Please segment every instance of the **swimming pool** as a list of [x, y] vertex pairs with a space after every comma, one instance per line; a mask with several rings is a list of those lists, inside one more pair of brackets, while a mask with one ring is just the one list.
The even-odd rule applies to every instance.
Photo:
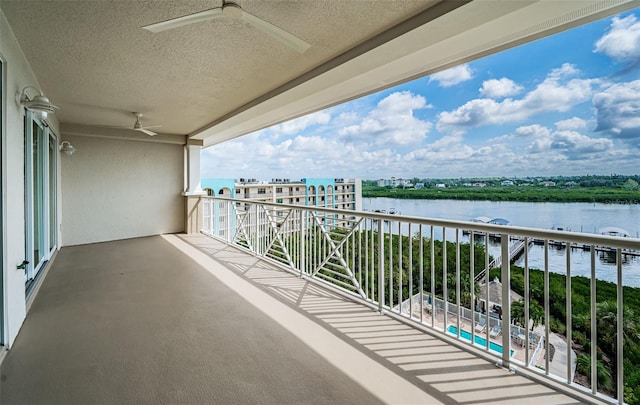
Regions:
[[[504, 353], [503, 352], [502, 346], [490, 341], [489, 346], [490, 350], [494, 351], [500, 354]], [[475, 344], [484, 348], [486, 347], [486, 339], [480, 336], [476, 335], [474, 340]], [[471, 333], [461, 329], [460, 334], [461, 338], [471, 342]], [[447, 332], [457, 336], [457, 330], [456, 326], [451, 325], [447, 328]], [[513, 356], [514, 352], [513, 350], [510, 350], [510, 356]]]

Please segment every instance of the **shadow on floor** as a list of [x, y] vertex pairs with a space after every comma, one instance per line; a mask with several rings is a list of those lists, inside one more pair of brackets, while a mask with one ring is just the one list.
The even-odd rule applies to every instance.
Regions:
[[193, 236], [189, 235], [182, 238], [224, 266], [311, 319], [358, 350], [412, 383], [430, 395], [444, 403], [461, 404], [578, 404], [582, 402], [521, 376], [509, 372], [488, 361], [456, 347], [435, 336], [428, 334], [392, 318], [382, 315], [366, 306], [352, 301], [340, 295], [226, 244], [200, 235]]

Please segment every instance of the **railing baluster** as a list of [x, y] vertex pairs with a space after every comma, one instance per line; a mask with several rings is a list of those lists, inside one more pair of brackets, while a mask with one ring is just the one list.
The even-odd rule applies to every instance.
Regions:
[[456, 228], [456, 291], [456, 320], [457, 318], [456, 326], [459, 335], [460, 334], [461, 324], [460, 320], [461, 316], [461, 296], [460, 298], [461, 291], [460, 268], [460, 230]]
[[484, 332], [485, 338], [485, 349], [489, 350], [489, 346], [488, 332], [486, 332], [489, 327], [489, 291], [489, 279], [490, 275], [489, 262], [489, 233], [485, 231], [485, 302], [483, 314], [484, 314], [485, 326]]
[[392, 223], [393, 222], [389, 221], [388, 234], [389, 239], [389, 243], [388, 256], [389, 254], [388, 263], [389, 283], [388, 287], [389, 297], [388, 305], [390, 310], [392, 309], [393, 305], [393, 246]]
[[370, 265], [369, 270], [370, 268], [370, 297], [371, 301], [375, 302], [376, 298], [375, 289], [376, 284], [375, 281], [375, 269], [376, 271], [374, 248], [375, 248], [374, 237], [374, 228], [372, 223], [370, 235]]
[[[430, 280], [431, 308], [431, 326], [435, 328], [435, 320], [437, 308], [436, 306], [435, 287], [435, 246], [434, 227], [432, 224], [430, 227], [430, 274], [431, 282]], [[421, 261], [423, 261], [423, 253], [421, 248]], [[424, 239], [421, 231], [421, 241]], [[421, 273], [421, 282], [422, 284], [423, 277]]]
[[378, 309], [380, 313], [383, 313], [384, 301], [384, 242], [383, 221], [379, 219], [378, 224], [378, 247], [377, 251], [378, 255], [378, 272], [377, 289]]
[[571, 293], [572, 289], [571, 278], [571, 251], [570, 242], [566, 241], [566, 275], [565, 279], [566, 283], [566, 310], [566, 328], [567, 354], [567, 384], [571, 384], [573, 380], [572, 377], [572, 315], [572, 308]]
[[[509, 248], [510, 234], [501, 234], [501, 254], [502, 260], [501, 264], [502, 300], [502, 317], [501, 321], [503, 330], [508, 330], [511, 324], [510, 319], [510, 311], [511, 307], [510, 302], [510, 287], [510, 261]], [[508, 368], [510, 365], [510, 335], [503, 333], [502, 340], [502, 362], [503, 366]], [[488, 334], [490, 328], [490, 317], [487, 317], [487, 322], [486, 329]], [[528, 329], [524, 340], [526, 341], [528, 334]], [[487, 283], [487, 290], [489, 289], [489, 285]], [[489, 337], [487, 334], [487, 341], [489, 341]]]
[[545, 315], [544, 313], [545, 335], [545, 375], [549, 375], [550, 370], [550, 361], [549, 326], [550, 318], [549, 295], [549, 240], [545, 238], [544, 243], [544, 287], [543, 285], [544, 293], [544, 307]]
[[[446, 330], [448, 326], [448, 287], [447, 254], [446, 233], [446, 229], [444, 226], [442, 229], [442, 268], [443, 280], [442, 280], [444, 311], [443, 317], [444, 321], [443, 326], [444, 330]], [[459, 331], [457, 331], [458, 336], [459, 338]], [[432, 284], [433, 282], [436, 280], [432, 280]]]
[[[420, 321], [422, 323], [424, 323], [424, 299], [423, 295], [424, 287], [424, 270], [423, 266], [424, 258], [424, 246], [423, 242], [424, 238], [423, 236], [422, 225], [419, 225], [419, 232], [420, 236], [419, 243], [419, 256], [420, 260], [419, 265], [419, 295]], [[433, 303], [433, 296], [432, 301]]]
[[592, 394], [597, 394], [597, 350], [598, 346], [597, 339], [597, 309], [596, 305], [597, 301], [596, 286], [596, 276], [595, 253], [595, 245], [590, 245], [590, 252], [591, 275], [590, 286], [590, 315], [591, 337], [591, 382]]
[[300, 233], [299, 237], [300, 243], [299, 251], [300, 263], [300, 278], [302, 278], [306, 267], [306, 263], [305, 259], [306, 253], [305, 245], [306, 233], [306, 228], [305, 224], [304, 215], [307, 211], [300, 210], [300, 224], [299, 222], [300, 229]]
[[401, 307], [403, 300], [402, 287], [403, 289], [403, 258], [402, 254], [403, 244], [403, 237], [401, 231], [402, 222], [398, 221], [398, 266], [399, 270], [398, 285], [398, 312], [401, 313]]
[[[527, 334], [529, 333], [530, 311], [530, 283], [528, 262], [529, 256], [529, 241], [527, 236], [524, 239], [525, 246], [524, 244], [524, 302], [525, 306], [524, 307], [525, 317], [524, 321], [527, 327]], [[525, 348], [525, 364], [529, 366], [530, 360], [530, 346], [527, 344]]]
[[413, 237], [411, 231], [411, 223], [409, 223], [408, 231], [409, 235], [409, 249], [408, 253], [409, 259], [409, 277], [408, 284], [409, 306], [409, 314], [410, 318], [413, 318], [413, 294], [414, 296], [413, 289], [413, 276], [414, 272], [413, 267], [413, 259], [412, 255], [413, 247]]
[[471, 342], [475, 342], [475, 324], [476, 306], [475, 285], [476, 287], [475, 278], [475, 237], [474, 232], [472, 229], [469, 233], [470, 247], [470, 289], [471, 323], [470, 327], [471, 333]]
[[616, 338], [617, 350], [616, 371], [617, 385], [616, 383], [618, 404], [624, 404], [624, 359], [623, 355], [624, 349], [624, 306], [623, 295], [622, 272], [622, 251], [619, 247], [616, 251], [617, 277], [617, 313]]

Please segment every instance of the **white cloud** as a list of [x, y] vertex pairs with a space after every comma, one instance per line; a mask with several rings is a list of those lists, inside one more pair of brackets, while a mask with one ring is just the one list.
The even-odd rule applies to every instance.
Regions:
[[561, 131], [552, 131], [548, 129], [545, 131], [537, 131], [535, 139], [529, 145], [526, 149], [528, 153], [537, 154], [544, 154], [545, 158], [555, 155], [555, 157], [569, 160], [584, 159], [589, 159], [589, 155], [596, 154], [603, 158], [602, 153], [610, 151], [614, 145], [610, 139], [602, 138], [593, 138], [574, 131], [565, 130]]
[[438, 83], [442, 87], [450, 87], [469, 80], [473, 77], [473, 72], [468, 64], [463, 64], [434, 74], [429, 77], [429, 82], [434, 81]]
[[352, 142], [357, 141], [382, 145], [405, 145], [421, 143], [433, 125], [429, 122], [421, 120], [414, 116], [414, 111], [430, 107], [424, 97], [405, 91], [391, 94], [379, 102], [377, 106], [371, 111], [367, 115], [360, 123], [344, 127], [339, 132], [340, 138]]
[[640, 80], [635, 81], [615, 84], [602, 92], [598, 93], [593, 96], [593, 104], [596, 109], [597, 122], [597, 126], [596, 130], [606, 132], [615, 137], [620, 138], [640, 138]]
[[543, 126], [538, 124], [531, 125], [518, 127], [515, 131], [517, 135], [526, 139], [531, 139], [546, 138], [551, 136], [551, 132], [549, 128]]
[[500, 79], [491, 79], [483, 82], [482, 86], [479, 90], [480, 94], [488, 98], [502, 98], [512, 96], [520, 93], [524, 88], [511, 80], [504, 77]]
[[471, 100], [455, 110], [440, 113], [437, 127], [441, 132], [457, 128], [466, 128], [490, 124], [500, 124], [523, 121], [534, 115], [551, 111], [565, 112], [580, 103], [590, 99], [593, 85], [599, 82], [595, 79], [584, 79], [570, 78], [579, 72], [572, 64], [564, 64], [560, 68], [552, 70], [545, 80], [521, 99], [514, 99], [508, 98], [500, 102], [487, 98]]
[[280, 124], [273, 127], [273, 131], [285, 134], [295, 134], [313, 125], [327, 125], [331, 119], [331, 114], [326, 111], [320, 111], [313, 113]]
[[559, 121], [555, 123], [556, 128], [560, 131], [565, 130], [576, 130], [585, 129], [587, 126], [587, 122], [580, 118], [576, 117], [572, 117], [572, 118], [564, 120]]
[[630, 15], [624, 18], [614, 17], [612, 20], [609, 31], [596, 42], [594, 52], [602, 53], [614, 59], [622, 61], [633, 60], [640, 60], [640, 23], [634, 15]]

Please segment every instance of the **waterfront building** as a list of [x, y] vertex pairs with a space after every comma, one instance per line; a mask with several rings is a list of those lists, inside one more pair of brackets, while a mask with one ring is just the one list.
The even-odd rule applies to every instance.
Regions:
[[271, 179], [271, 181], [259, 181], [255, 179], [241, 178], [237, 180], [231, 179], [208, 179], [202, 179], [202, 188], [209, 195], [225, 196], [250, 200], [295, 205], [313, 206], [346, 210], [362, 211], [362, 181], [358, 178], [304, 178], [298, 181], [293, 181], [289, 179]]

